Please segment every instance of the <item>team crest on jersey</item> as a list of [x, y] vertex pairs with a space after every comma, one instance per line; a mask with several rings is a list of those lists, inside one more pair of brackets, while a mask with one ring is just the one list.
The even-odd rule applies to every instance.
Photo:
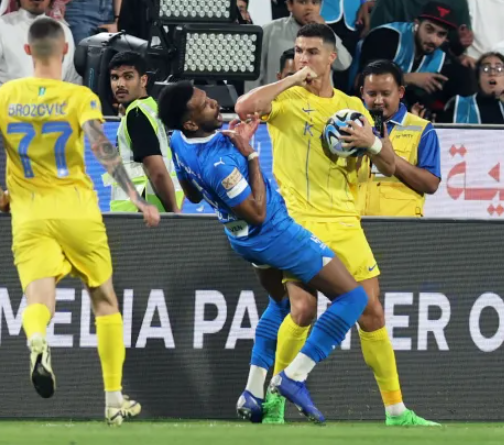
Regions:
[[236, 168], [234, 168], [230, 175], [225, 178], [222, 182], [223, 187], [227, 190], [231, 189], [238, 184], [243, 177], [239, 170]]

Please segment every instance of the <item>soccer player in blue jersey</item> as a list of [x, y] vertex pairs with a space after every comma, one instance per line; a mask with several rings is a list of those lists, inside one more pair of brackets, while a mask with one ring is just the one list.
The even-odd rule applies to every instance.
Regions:
[[[187, 198], [192, 202], [200, 202], [203, 198], [214, 208], [232, 247], [241, 257], [259, 267], [270, 266], [294, 275], [300, 279], [299, 287], [307, 285], [327, 295], [333, 302], [316, 323], [302, 350], [290, 365], [275, 378], [275, 390], [295, 404], [301, 412], [311, 420], [323, 422], [325, 417], [315, 406], [305, 385], [307, 377], [317, 363], [325, 359], [360, 317], [367, 303], [367, 296], [364, 290], [353, 278], [333, 252], [312, 234], [290, 218], [282, 198], [263, 177], [259, 164], [258, 155], [248, 143], [258, 124], [258, 118], [248, 123], [231, 122], [229, 131], [217, 131], [223, 125], [218, 103], [189, 82], [180, 82], [165, 87], [159, 99], [159, 117], [168, 128], [175, 130], [170, 143], [174, 156], [174, 163], [178, 178]], [[244, 394], [243, 412], [255, 415], [254, 404], [260, 406], [262, 401], [251, 394]]]

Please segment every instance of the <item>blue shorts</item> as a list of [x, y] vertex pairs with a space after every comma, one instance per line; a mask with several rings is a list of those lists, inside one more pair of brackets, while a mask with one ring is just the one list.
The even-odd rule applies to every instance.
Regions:
[[267, 238], [260, 235], [250, 240], [247, 246], [235, 243], [230, 239], [232, 248], [246, 260], [252, 263], [257, 267], [273, 267], [294, 276], [307, 283], [318, 274], [323, 267], [335, 256], [334, 252], [321, 242], [317, 237], [297, 223], [293, 222], [284, 230], [267, 234]]

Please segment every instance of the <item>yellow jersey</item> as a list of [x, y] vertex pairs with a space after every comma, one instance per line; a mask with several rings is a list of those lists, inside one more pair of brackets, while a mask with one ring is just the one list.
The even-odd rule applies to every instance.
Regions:
[[324, 127], [329, 117], [338, 111], [344, 109], [351, 109], [362, 113], [373, 125], [373, 120], [360, 99], [348, 96], [336, 89], [332, 98], [323, 98], [313, 94], [303, 87], [292, 87], [279, 95], [272, 103], [272, 112], [262, 118], [268, 122], [268, 129], [272, 141], [273, 163], [273, 172], [290, 214], [297, 220], [308, 221], [326, 221], [361, 218], [357, 202], [358, 192], [358, 168], [361, 160], [355, 157], [331, 159], [324, 152], [321, 139]]
[[87, 121], [96, 119], [103, 121], [99, 99], [89, 88], [57, 80], [38, 78], [25, 78], [8, 82], [0, 87], [0, 127], [7, 153], [7, 188], [10, 194], [13, 225], [32, 220], [43, 219], [90, 219], [100, 218], [97, 198], [92, 181], [86, 173], [84, 157], [84, 136], [82, 125]]

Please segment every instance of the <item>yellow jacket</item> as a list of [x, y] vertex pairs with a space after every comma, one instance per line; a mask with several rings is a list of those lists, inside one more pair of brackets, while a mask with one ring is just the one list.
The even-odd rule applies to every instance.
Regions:
[[[367, 156], [362, 159], [362, 164], [359, 170], [359, 206], [362, 216], [422, 217], [425, 199], [425, 195], [418, 193], [404, 184], [396, 177], [386, 177], [380, 174], [375, 166], [371, 166], [370, 160]], [[390, 134], [391, 143], [396, 154], [413, 165], [418, 165], [418, 148], [424, 131], [429, 122], [406, 111], [401, 122], [394, 122], [394, 127]]]

